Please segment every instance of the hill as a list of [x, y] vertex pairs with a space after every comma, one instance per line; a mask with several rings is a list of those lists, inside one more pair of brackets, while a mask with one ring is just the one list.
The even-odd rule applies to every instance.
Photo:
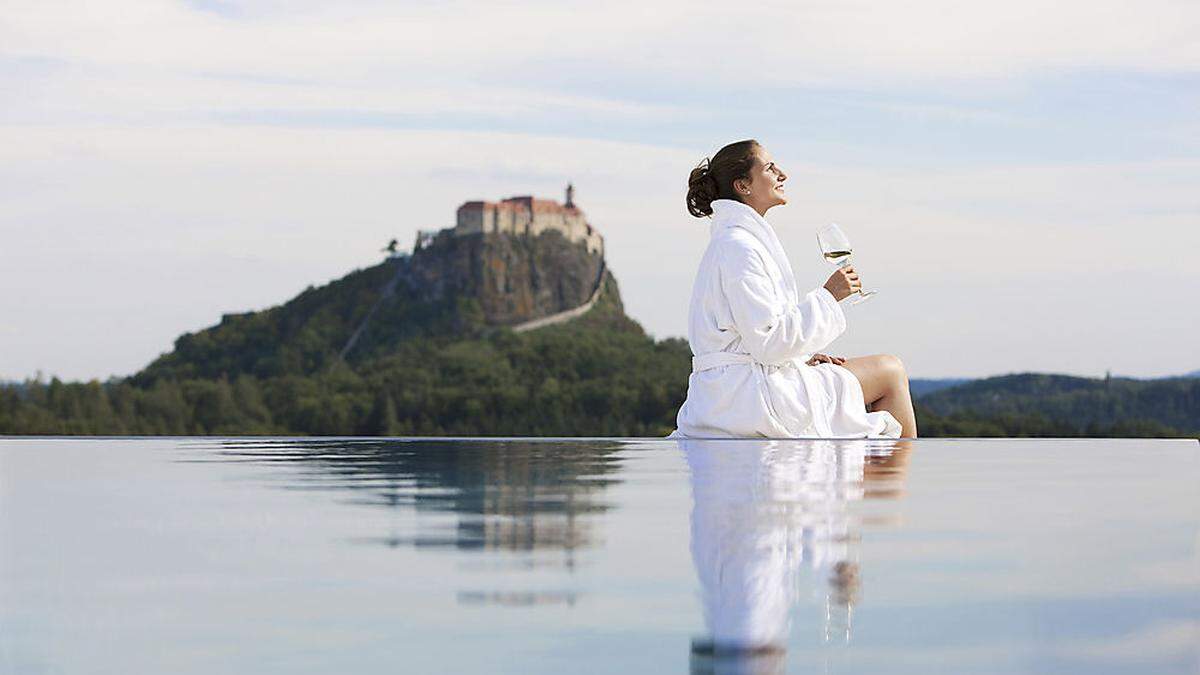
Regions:
[[663, 436], [674, 428], [674, 415], [684, 397], [691, 353], [684, 339], [655, 340], [625, 314], [618, 284], [599, 253], [552, 230], [533, 235], [498, 233], [456, 235], [445, 229], [414, 252], [350, 274], [265, 311], [225, 315], [218, 325], [177, 338], [173, 349], [130, 378], [108, 383], [29, 382], [0, 388], [0, 434], [202, 434]]
[[960, 385], [972, 380], [968, 378], [954, 378], [930, 379], [912, 378], [909, 383], [910, 387], [910, 392], [914, 399], [918, 399], [928, 394]]
[[[685, 339], [655, 340], [625, 314], [618, 285], [594, 240], [571, 240], [552, 228], [537, 234], [492, 232], [421, 234], [417, 250], [358, 271], [264, 311], [224, 315], [217, 325], [176, 339], [174, 348], [131, 377], [102, 383], [27, 382], [0, 386], [0, 434], [322, 435], [631, 436], [661, 437], [670, 432], [686, 391], [691, 355]], [[913, 380], [921, 432], [926, 436], [1192, 436], [1200, 432], [1200, 380], [1181, 378], [1156, 380], [1092, 379], [1055, 375], [1023, 374], [977, 380]]]
[[1123, 378], [1092, 379], [1050, 374], [1025, 373], [975, 380], [927, 394], [919, 399], [919, 407], [928, 423], [925, 430], [937, 435], [1072, 436], [1194, 436], [1200, 433], [1200, 379], [1139, 380]]
[[518, 325], [582, 305], [599, 288], [606, 288], [621, 306], [616, 284], [600, 256], [589, 252], [583, 244], [569, 241], [553, 229], [532, 237], [501, 233], [458, 236], [445, 229], [435, 239], [412, 254], [396, 257], [318, 288], [311, 287], [289, 302], [264, 311], [224, 315], [217, 326], [178, 337], [173, 349], [133, 377], [133, 383], [143, 387], [161, 379], [234, 377], [244, 374], [260, 377], [316, 373], [338, 361], [357, 363], [393, 351], [408, 340], [480, 336], [488, 329]]

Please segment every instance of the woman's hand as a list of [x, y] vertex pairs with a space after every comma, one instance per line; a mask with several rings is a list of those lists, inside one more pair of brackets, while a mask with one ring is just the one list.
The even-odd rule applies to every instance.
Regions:
[[838, 302], [852, 294], [860, 291], [862, 287], [858, 274], [851, 265], [847, 265], [835, 271], [827, 281], [824, 286], [833, 296]]
[[807, 365], [812, 366], [822, 363], [830, 363], [836, 365], [845, 365], [846, 359], [842, 357], [837, 357], [820, 354], [816, 354], [807, 361]]

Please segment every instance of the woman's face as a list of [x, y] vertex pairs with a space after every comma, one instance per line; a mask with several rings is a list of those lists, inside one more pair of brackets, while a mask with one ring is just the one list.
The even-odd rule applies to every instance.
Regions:
[[750, 182], [740, 179], [736, 181], [734, 186], [742, 200], [762, 214], [773, 206], [788, 203], [783, 184], [787, 176], [780, 167], [776, 165], [769, 152], [765, 148], [759, 147], [754, 167], [750, 170]]

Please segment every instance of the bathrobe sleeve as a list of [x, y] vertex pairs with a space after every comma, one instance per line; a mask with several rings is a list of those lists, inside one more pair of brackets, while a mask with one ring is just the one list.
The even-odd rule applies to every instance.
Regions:
[[778, 293], [770, 272], [761, 255], [756, 249], [741, 242], [729, 241], [720, 249], [719, 266], [720, 282], [737, 329], [748, 353], [757, 361], [768, 364], [776, 364], [821, 350], [844, 332], [846, 325], [844, 313], [830, 292], [822, 287], [809, 292], [794, 306]]

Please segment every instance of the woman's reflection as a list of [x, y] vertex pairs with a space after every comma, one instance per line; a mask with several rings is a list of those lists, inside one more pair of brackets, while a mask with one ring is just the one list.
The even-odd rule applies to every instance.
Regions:
[[686, 455], [692, 480], [691, 550], [700, 585], [708, 637], [693, 642], [693, 657], [730, 667], [730, 672], [773, 672], [781, 668], [790, 625], [790, 610], [797, 599], [805, 569], [815, 572], [816, 591], [825, 608], [822, 627], [824, 641], [849, 641], [852, 611], [859, 594], [858, 524], [848, 504], [866, 497], [894, 497], [899, 493], [911, 441], [721, 441], [682, 439], [677, 442]]

